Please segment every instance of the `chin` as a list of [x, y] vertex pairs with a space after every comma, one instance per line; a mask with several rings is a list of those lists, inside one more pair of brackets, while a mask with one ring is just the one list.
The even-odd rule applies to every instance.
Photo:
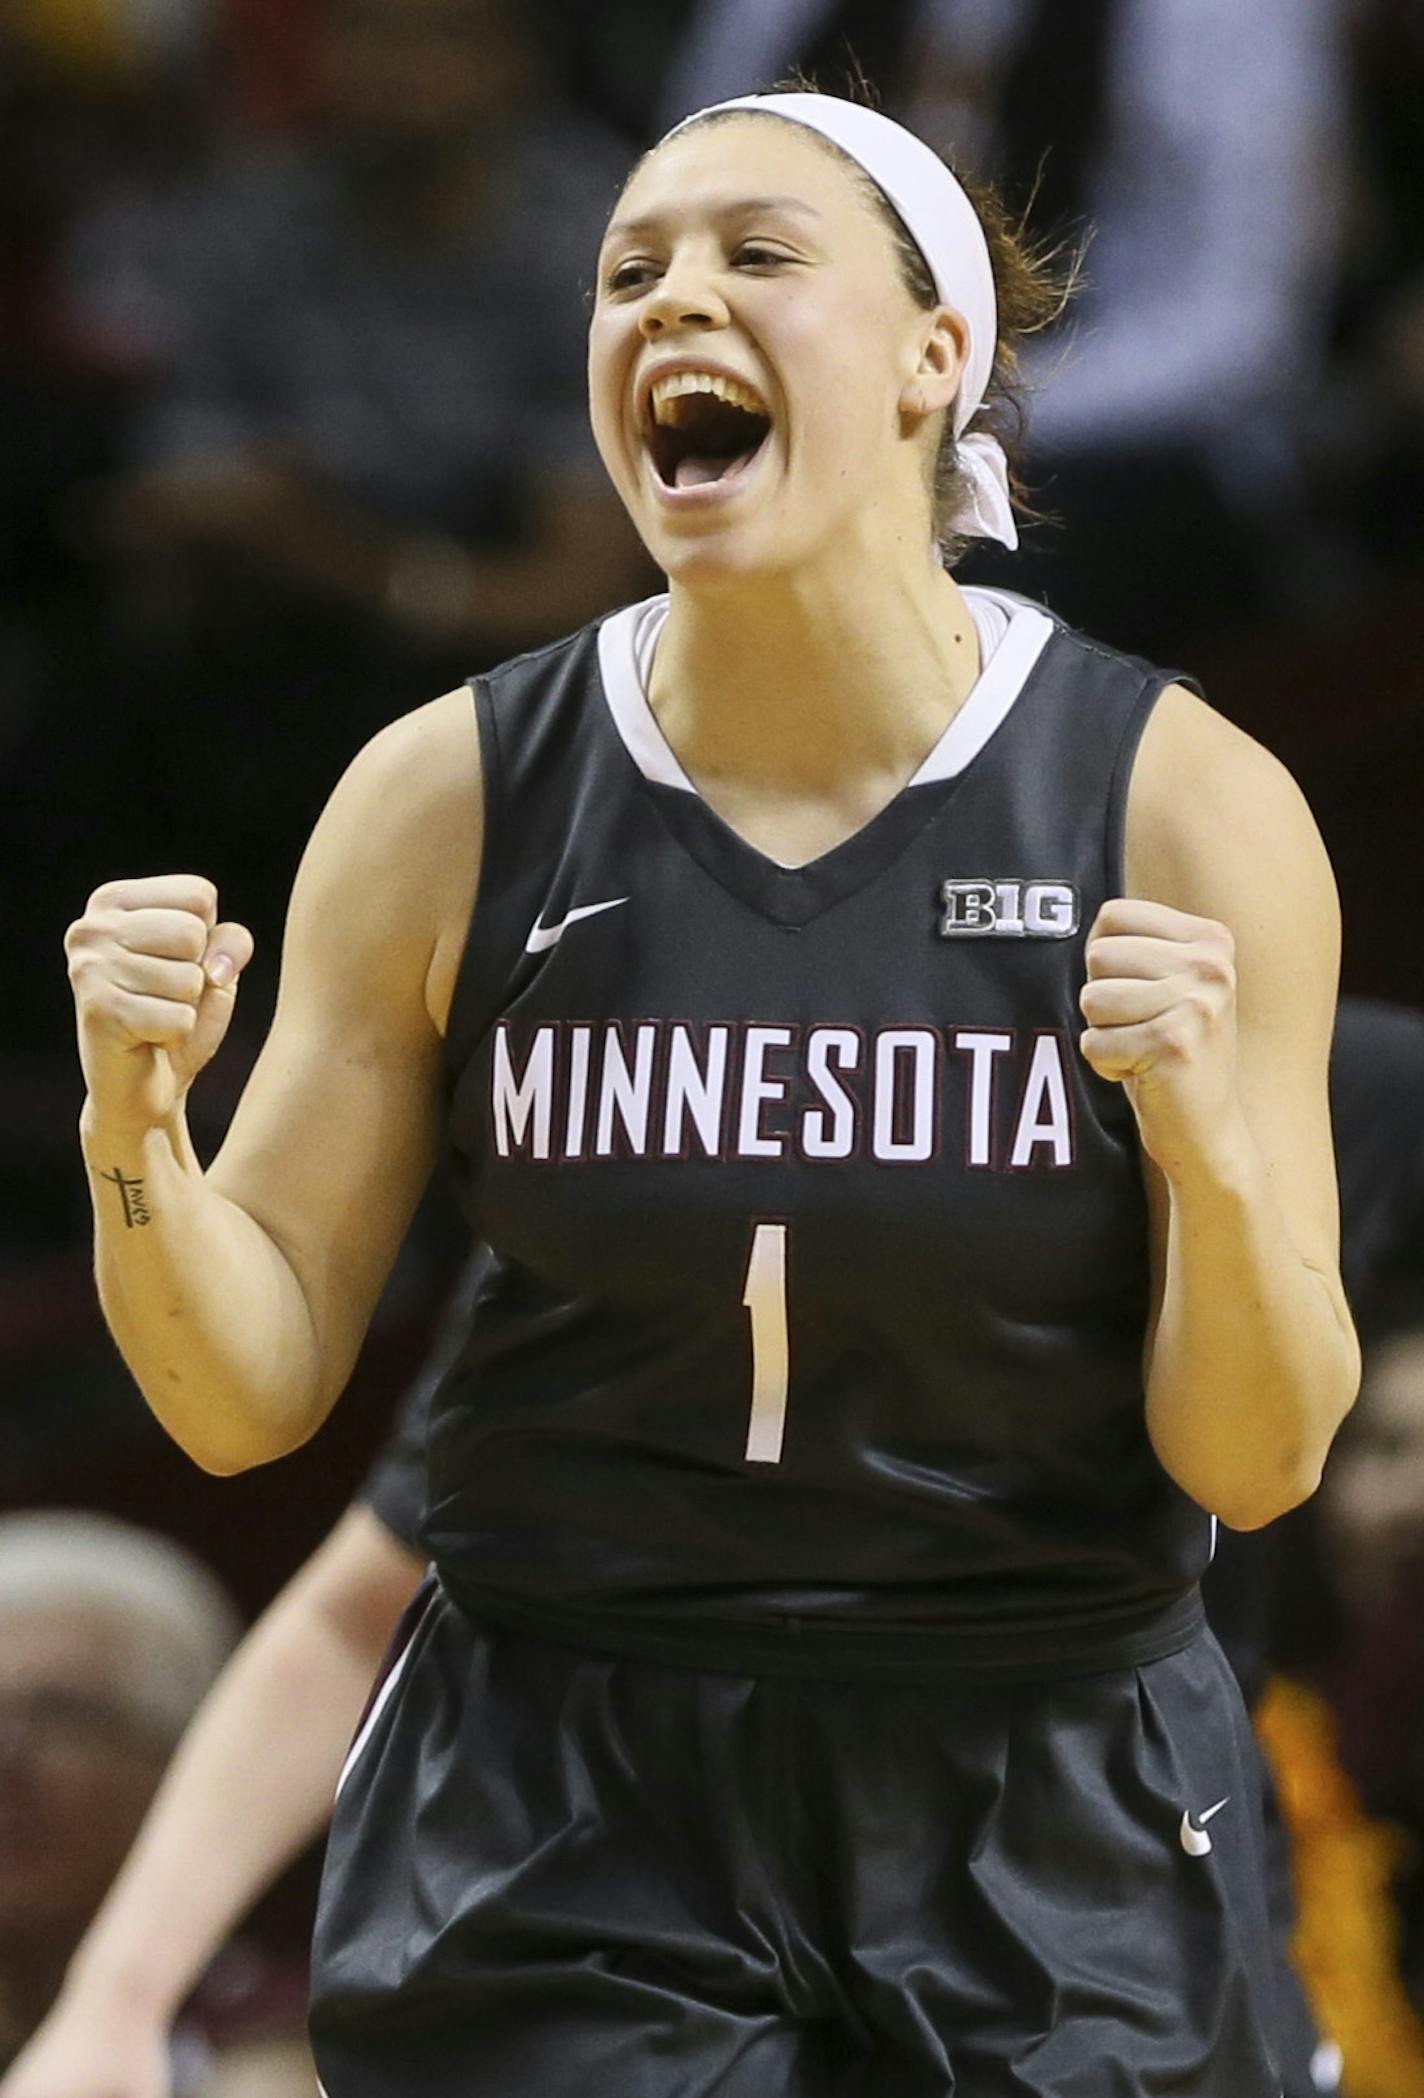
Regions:
[[689, 589], [711, 591], [762, 586], [786, 574], [794, 566], [784, 542], [778, 542], [762, 520], [743, 519], [720, 528], [681, 532], [669, 529], [658, 519], [643, 538], [653, 559], [672, 583]]
[[656, 550], [655, 557], [669, 581], [681, 588], [709, 593], [750, 585], [766, 578], [766, 565], [739, 557], [728, 548], [705, 545], [663, 545]]

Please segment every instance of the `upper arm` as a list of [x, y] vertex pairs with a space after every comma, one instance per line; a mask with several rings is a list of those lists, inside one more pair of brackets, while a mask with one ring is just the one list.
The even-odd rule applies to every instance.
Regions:
[[478, 759], [470, 696], [458, 691], [390, 725], [363, 749], [336, 787], [311, 837], [292, 891], [274, 1022], [207, 1180], [254, 1219], [283, 1252], [303, 1289], [320, 1349], [323, 1405], [329, 1407], [349, 1375], [372, 1310], [434, 1160], [440, 1051], [438, 983], [449, 980], [451, 952], [469, 923], [479, 854]]
[[[1333, 1277], [1338, 1269], [1338, 1206], [1327, 1085], [1339, 966], [1340, 922], [1334, 879], [1316, 826], [1299, 788], [1278, 760], [1185, 689], [1171, 686], [1158, 702], [1143, 734], [1128, 800], [1126, 877], [1130, 893], [1226, 924], [1236, 943], [1237, 1095], [1302, 1258]], [[1161, 1216], [1163, 1191], [1148, 1173], [1155, 1214]]]

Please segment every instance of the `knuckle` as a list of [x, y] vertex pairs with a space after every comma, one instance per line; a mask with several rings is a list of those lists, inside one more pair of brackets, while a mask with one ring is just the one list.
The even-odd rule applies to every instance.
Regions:
[[1198, 945], [1194, 952], [1193, 963], [1197, 974], [1210, 983], [1231, 986], [1235, 980], [1233, 949], [1222, 942], [1211, 940]]
[[1106, 1078], [1115, 1078], [1121, 1075], [1125, 1067], [1122, 1058], [1109, 1047], [1108, 1038], [1099, 1030], [1089, 1028], [1080, 1038], [1080, 1051], [1093, 1070], [1100, 1076]]
[[95, 954], [89, 948], [80, 948], [71, 956], [68, 968], [69, 979], [77, 994], [88, 1002], [92, 1002], [110, 986]]

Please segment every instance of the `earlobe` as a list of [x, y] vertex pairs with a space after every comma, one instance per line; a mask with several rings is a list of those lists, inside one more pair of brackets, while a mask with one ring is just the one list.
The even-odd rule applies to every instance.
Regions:
[[961, 363], [956, 355], [945, 358], [936, 357], [933, 342], [921, 362], [920, 368], [906, 384], [901, 394], [901, 405], [904, 412], [921, 417], [935, 414], [948, 408], [954, 400], [960, 383]]

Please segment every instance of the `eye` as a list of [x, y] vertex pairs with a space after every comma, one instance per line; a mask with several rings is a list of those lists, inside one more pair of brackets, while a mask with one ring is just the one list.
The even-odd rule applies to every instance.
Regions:
[[640, 288], [652, 272], [652, 264], [642, 260], [625, 260], [610, 271], [606, 280], [606, 288], [612, 293]]
[[737, 249], [733, 259], [738, 264], [746, 264], [755, 268], [780, 266], [789, 262], [788, 256], [761, 243], [752, 241], [743, 243]]

